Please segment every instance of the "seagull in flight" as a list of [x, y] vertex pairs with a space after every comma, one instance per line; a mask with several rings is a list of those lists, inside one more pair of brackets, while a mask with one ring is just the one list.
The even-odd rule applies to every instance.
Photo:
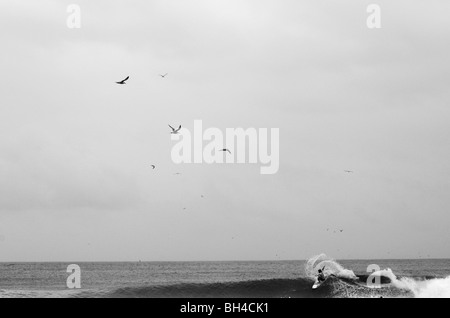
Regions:
[[164, 78], [169, 74], [167, 73], [163, 75], [161, 74], [159, 75], [163, 78]]
[[178, 129], [173, 128], [171, 125], [168, 125], [172, 130], [171, 134], [178, 134], [181, 129], [181, 124]]
[[126, 82], [129, 78], [129, 76], [126, 77], [126, 78], [119, 82], [116, 82], [116, 83], [121, 85], [126, 84]]
[[232, 154], [230, 150], [225, 148], [226, 149], [219, 150], [222, 152], [229, 152], [227, 153]]

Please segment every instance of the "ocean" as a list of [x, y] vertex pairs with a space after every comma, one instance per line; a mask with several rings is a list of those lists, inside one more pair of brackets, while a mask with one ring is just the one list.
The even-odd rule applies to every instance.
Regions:
[[[450, 260], [438, 259], [392, 260], [349, 260], [335, 261], [327, 258], [322, 254], [305, 261], [197, 262], [123, 262], [101, 263], [77, 262], [67, 263], [0, 263], [0, 298], [18, 297], [47, 298], [75, 297], [88, 298], [121, 298], [125, 297], [142, 298], [317, 298], [419, 297], [450, 297]], [[69, 264], [77, 264], [80, 269], [80, 289], [71, 289], [67, 288], [67, 280], [71, 273], [66, 270]], [[328, 278], [317, 290], [312, 289], [317, 268], [324, 268]], [[374, 264], [380, 269], [375, 272], [368, 272], [368, 266]]]

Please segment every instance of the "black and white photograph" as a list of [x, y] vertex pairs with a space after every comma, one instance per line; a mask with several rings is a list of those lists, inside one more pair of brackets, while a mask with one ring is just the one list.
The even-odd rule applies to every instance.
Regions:
[[135, 298], [180, 300], [170, 308], [175, 313], [276, 313], [270, 301], [294, 302], [305, 298], [450, 298], [450, 1], [438, 0], [57, 0], [0, 0], [0, 298]]

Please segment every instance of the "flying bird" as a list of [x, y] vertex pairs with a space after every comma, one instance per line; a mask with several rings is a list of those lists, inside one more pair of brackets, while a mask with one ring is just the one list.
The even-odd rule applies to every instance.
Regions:
[[223, 149], [219, 151], [226, 152], [227, 152], [231, 154], [231, 151], [228, 149]]
[[348, 170], [344, 170], [344, 172], [349, 173], [355, 173], [352, 171]]
[[151, 166], [153, 170], [157, 167], [155, 165], [151, 165]]
[[126, 78], [119, 82], [116, 82], [116, 83], [121, 85], [126, 84], [126, 82], [129, 78], [129, 76], [126, 77]]
[[181, 124], [178, 129], [173, 128], [170, 124], [169, 126], [172, 130], [171, 134], [178, 134], [181, 129]]
[[178, 173], [174, 173], [174, 175], [181, 175], [181, 173], [177, 172]]
[[160, 74], [161, 77], [164, 78], [169, 74], [167, 73], [163, 75]]

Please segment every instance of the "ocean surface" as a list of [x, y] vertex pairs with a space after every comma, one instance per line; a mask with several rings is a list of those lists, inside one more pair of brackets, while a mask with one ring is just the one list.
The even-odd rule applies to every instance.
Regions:
[[[53, 298], [68, 297], [99, 297], [106, 298], [139, 297], [155, 298], [162, 297], [202, 298], [206, 297], [257, 298], [261, 297], [276, 298], [293, 298], [392, 297], [450, 297], [450, 260], [354, 260], [336, 261], [329, 259], [323, 254], [305, 261], [266, 261], [244, 262], [134, 262], [112, 263], [76, 263], [81, 269], [80, 275], [81, 289], [71, 289], [67, 288], [67, 280], [71, 273], [67, 272], [67, 268], [71, 263], [0, 263], [0, 298], [11, 297], [49, 297]], [[324, 267], [328, 279], [316, 290], [311, 290], [317, 269]], [[368, 273], [367, 269], [370, 264], [377, 264], [379, 271]]]

